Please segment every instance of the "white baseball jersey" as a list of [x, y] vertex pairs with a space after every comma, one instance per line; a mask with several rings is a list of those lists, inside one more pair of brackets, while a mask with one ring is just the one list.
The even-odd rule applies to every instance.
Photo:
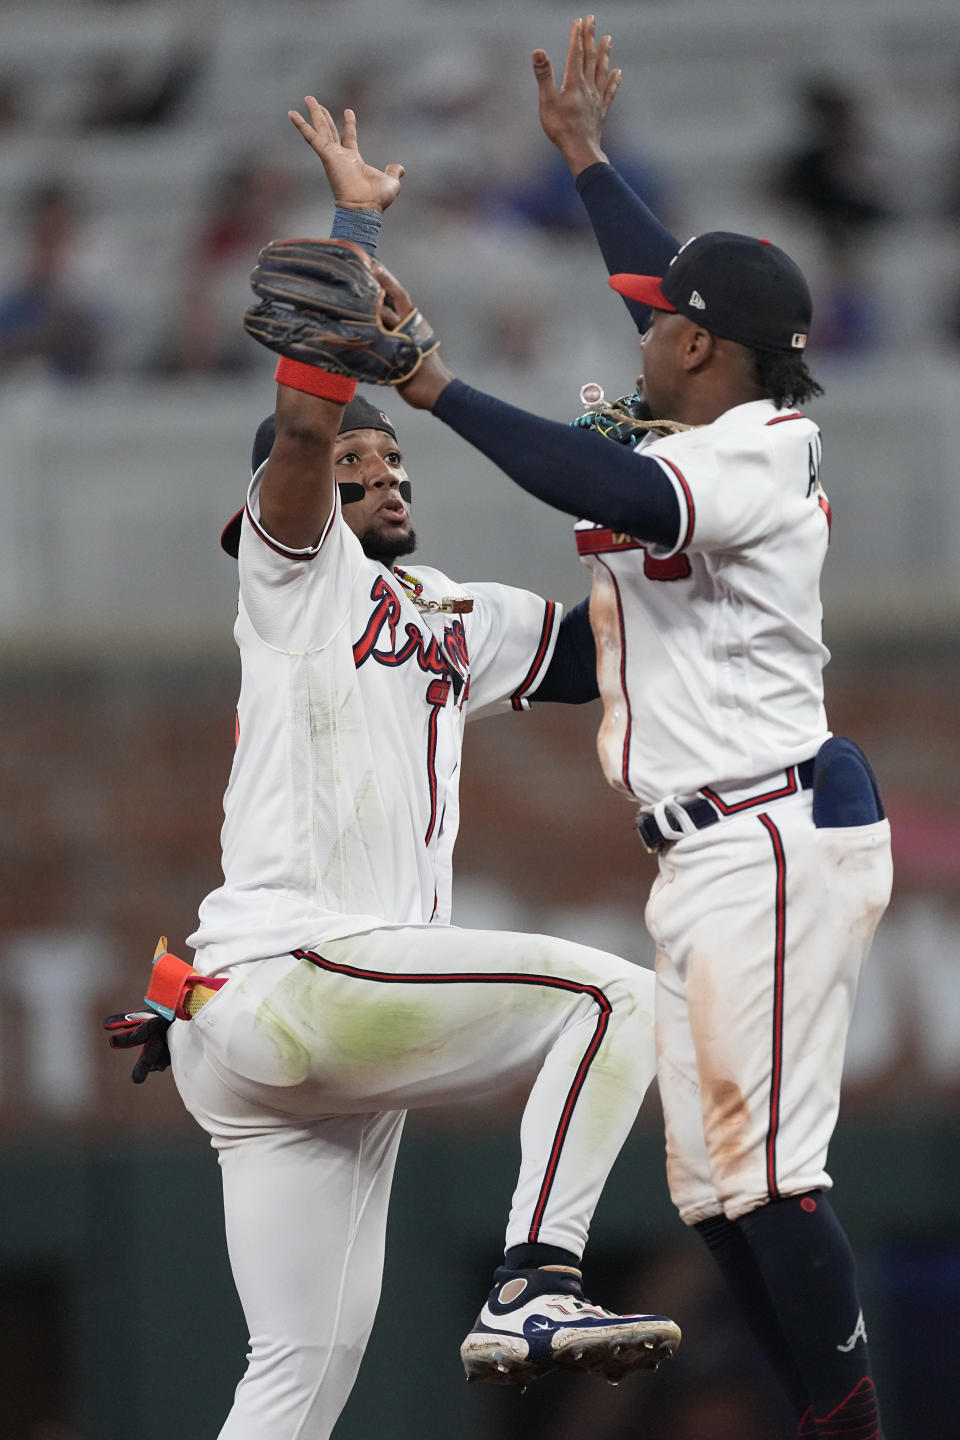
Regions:
[[[520, 1162], [505, 1246], [541, 1243], [580, 1256], [600, 1192], [655, 1072], [652, 973], [612, 955], [549, 936], [462, 929], [447, 923], [463, 721], [493, 706], [523, 707], [548, 665], [557, 640], [559, 608], [529, 593], [496, 584], [460, 585], [436, 570], [394, 571], [368, 559], [341, 515], [339, 497], [319, 544], [301, 552], [277, 544], [260, 525], [257, 480], [253, 480], [239, 546], [240, 598], [236, 634], [243, 661], [236, 756], [225, 800], [222, 886], [204, 900], [193, 944], [201, 972], [227, 969], [226, 982], [191, 1021], [175, 1021], [169, 1039], [174, 1077], [184, 1102], [219, 1152], [230, 1263], [250, 1330], [250, 1353], [220, 1440], [327, 1440], [351, 1391], [380, 1295], [389, 1192], [405, 1109], [464, 1103], [532, 1080], [520, 1130]], [[425, 608], [450, 596], [473, 601], [469, 613]]]
[[675, 487], [681, 514], [679, 542], [668, 551], [586, 521], [576, 528], [578, 551], [592, 572], [591, 619], [597, 643], [599, 685], [605, 710], [597, 747], [608, 782], [648, 806], [667, 797], [692, 794], [703, 785], [744, 782], [811, 757], [828, 736], [820, 672], [830, 655], [821, 639], [820, 573], [829, 540], [829, 506], [819, 482], [820, 440], [816, 425], [800, 413], [777, 410], [769, 400], [737, 405], [710, 425], [645, 443], [642, 453], [658, 462]]
[[[225, 799], [222, 838], [224, 884], [202, 902], [198, 928], [189, 939], [202, 972], [389, 924], [405, 925], [450, 919], [452, 852], [458, 826], [458, 782], [464, 718], [499, 702], [518, 703], [540, 680], [555, 646], [561, 607], [525, 591], [493, 583], [462, 585], [436, 570], [417, 565], [414, 578], [369, 559], [342, 518], [339, 495], [320, 542], [309, 550], [290, 550], [274, 541], [258, 523], [259, 471], [251, 483], [239, 552], [240, 599], [235, 634], [242, 658], [237, 747]], [[454, 596], [473, 599], [471, 613], [430, 612], [422, 603]]]

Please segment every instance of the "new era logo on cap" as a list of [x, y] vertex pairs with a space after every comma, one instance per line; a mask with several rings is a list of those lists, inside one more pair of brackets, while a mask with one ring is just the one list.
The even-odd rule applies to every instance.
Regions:
[[791, 352], [805, 348], [812, 318], [812, 302], [807, 282], [794, 260], [768, 241], [721, 230], [692, 238], [678, 251], [662, 277], [628, 274], [611, 275], [609, 284], [620, 293], [652, 308], [681, 313], [717, 335], [754, 349]]

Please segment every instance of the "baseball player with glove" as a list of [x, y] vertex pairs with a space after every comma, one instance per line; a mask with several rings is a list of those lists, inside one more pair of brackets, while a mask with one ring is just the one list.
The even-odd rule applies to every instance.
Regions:
[[353, 1386], [379, 1298], [389, 1189], [406, 1109], [472, 1100], [530, 1080], [521, 1127], [521, 1160], [501, 1266], [460, 1351], [468, 1378], [523, 1385], [556, 1368], [581, 1369], [614, 1382], [632, 1370], [654, 1368], [678, 1346], [680, 1330], [662, 1314], [616, 1315], [584, 1297], [579, 1266], [593, 1209], [655, 1071], [652, 973], [606, 953], [546, 936], [467, 930], [449, 924], [463, 723], [488, 709], [525, 709], [531, 697], [576, 703], [598, 695], [586, 604], [562, 618], [559, 605], [499, 583], [459, 583], [434, 567], [396, 565], [414, 549], [410, 484], [392, 419], [356, 392], [355, 376], [382, 386], [415, 375], [438, 344], [420, 315], [385, 312], [369, 253], [403, 170], [376, 170], [361, 159], [350, 110], [341, 139], [328, 112], [310, 97], [310, 119], [291, 117], [324, 163], [338, 205], [330, 241], [277, 241], [262, 252], [252, 278], [257, 300], [244, 318], [248, 332], [280, 353], [275, 413], [259, 428], [247, 504], [224, 531], [223, 546], [239, 560], [239, 609], [235, 632], [242, 663], [235, 757], [224, 803], [223, 884], [202, 902], [191, 966], [159, 944], [145, 1011], [108, 1021], [113, 1045], [146, 1044], [134, 1080], [169, 1063], [185, 1105], [210, 1136], [221, 1165], [229, 1256], [250, 1332], [250, 1359], [220, 1440], [326, 1440]]
[[[823, 703], [820, 574], [829, 539], [830, 508], [820, 480], [820, 432], [800, 407], [822, 392], [803, 359], [813, 310], [807, 282], [790, 256], [764, 239], [712, 231], [680, 245], [610, 168], [601, 146], [603, 121], [620, 81], [592, 16], [574, 22], [561, 86], [543, 50], [533, 55], [543, 128], [567, 160], [595, 229], [611, 280], [642, 332], [642, 398], [650, 414], [675, 422], [633, 445], [608, 442], [636, 436], [628, 396], [614, 428], [561, 425], [512, 407], [457, 380], [429, 341], [399, 392], [413, 407], [430, 410], [534, 495], [577, 518], [576, 544], [592, 575], [591, 614], [604, 714], [597, 745], [607, 779], [636, 807], [639, 838], [660, 860], [646, 919], [657, 946], [657, 1051], [671, 1193], [683, 1219], [697, 1229], [716, 1258], [796, 1414], [799, 1436], [883, 1440], [852, 1250], [828, 1198], [827, 1151], [838, 1113], [843, 1055], [859, 974], [892, 887], [889, 826], [870, 766], [854, 742], [830, 735]], [[401, 283], [375, 263], [380, 324], [430, 333]]]

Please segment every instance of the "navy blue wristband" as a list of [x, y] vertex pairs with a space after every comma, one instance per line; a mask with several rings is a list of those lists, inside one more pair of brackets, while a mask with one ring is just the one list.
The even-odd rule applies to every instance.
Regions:
[[382, 224], [381, 212], [366, 210], [348, 210], [337, 206], [335, 211], [330, 238], [350, 241], [360, 246], [372, 256], [376, 253]]

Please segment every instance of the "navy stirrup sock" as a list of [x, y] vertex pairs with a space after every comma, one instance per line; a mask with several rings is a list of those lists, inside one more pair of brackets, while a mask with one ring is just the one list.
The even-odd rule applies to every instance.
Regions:
[[559, 1247], [537, 1243], [512, 1246], [506, 1251], [503, 1264], [506, 1268], [516, 1270], [537, 1268], [549, 1265], [557, 1265], [580, 1269], [581, 1261], [579, 1257]]
[[809, 1407], [809, 1400], [803, 1381], [781, 1327], [760, 1270], [745, 1237], [737, 1225], [721, 1214], [696, 1224], [695, 1228], [707, 1246], [756, 1341], [771, 1367], [799, 1422]]
[[816, 1191], [764, 1204], [737, 1221], [765, 1282], [766, 1291], [805, 1387], [810, 1409], [802, 1418], [801, 1436], [843, 1435], [844, 1440], [884, 1440], [872, 1377], [866, 1330], [856, 1286], [855, 1265], [850, 1243], [824, 1192]]

